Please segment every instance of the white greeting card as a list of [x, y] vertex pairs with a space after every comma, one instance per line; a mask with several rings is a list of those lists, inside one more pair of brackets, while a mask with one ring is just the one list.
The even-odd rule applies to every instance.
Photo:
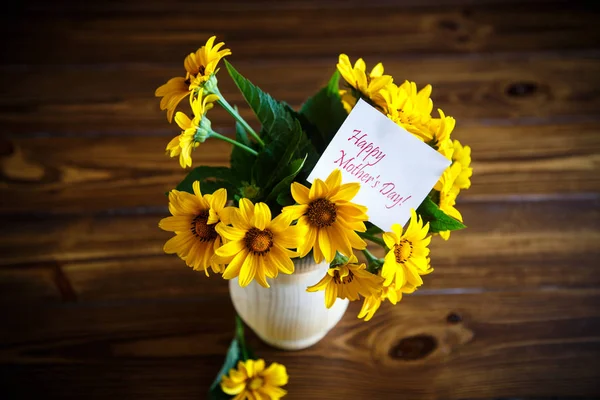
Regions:
[[390, 231], [392, 225], [396, 223], [403, 225], [410, 219], [410, 208], [417, 209], [448, 166], [450, 161], [364, 101], [359, 100], [328, 146], [309, 176], [308, 181], [312, 183], [316, 177], [325, 180], [334, 169], [340, 169], [342, 173], [342, 183], [357, 182], [361, 184], [361, 189], [352, 201], [368, 208], [369, 221], [384, 230]]

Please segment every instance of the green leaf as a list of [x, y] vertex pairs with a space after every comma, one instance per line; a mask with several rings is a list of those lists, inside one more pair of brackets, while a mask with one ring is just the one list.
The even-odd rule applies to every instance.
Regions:
[[311, 139], [320, 153], [323, 152], [348, 115], [343, 107], [339, 93], [339, 83], [340, 75], [338, 71], [335, 71], [327, 85], [304, 103], [300, 110], [300, 114], [306, 118], [311, 124], [317, 128], [319, 136], [311, 135]]
[[238, 361], [245, 361], [249, 359], [255, 359], [255, 356], [251, 350], [246, 346], [245, 342], [244, 327], [240, 317], [236, 314], [236, 319], [235, 336], [230, 345], [226, 354], [224, 363], [212, 384], [209, 390], [209, 398], [213, 400], [231, 399], [232, 396], [225, 394], [220, 387], [220, 383], [223, 375], [227, 375], [232, 368], [237, 368]]
[[279, 137], [285, 138], [289, 133], [295, 129], [294, 118], [287, 110], [284, 104], [279, 102], [256, 86], [244, 77], [226, 60], [224, 60], [225, 64], [230, 75], [241, 92], [249, 106], [254, 112], [261, 124], [266, 135], [265, 141], [273, 140]]
[[230, 169], [226, 167], [200, 166], [190, 171], [186, 177], [177, 185], [176, 189], [180, 191], [184, 191], [189, 193], [193, 193], [193, 188], [192, 186], [195, 181], [200, 181], [201, 183], [200, 187], [203, 194], [211, 193], [222, 187], [228, 189], [228, 198], [232, 198], [236, 190], [235, 187], [238, 186], [238, 182], [235, 176]]
[[239, 343], [236, 336], [232, 341], [226, 354], [224, 363], [217, 375], [211, 386], [209, 390], [209, 398], [214, 400], [229, 399], [232, 397], [224, 393], [220, 387], [220, 383], [223, 375], [227, 375], [232, 368], [236, 368], [237, 364], [241, 359], [241, 351]]
[[285, 192], [290, 193], [290, 186], [294, 179], [302, 169], [307, 158], [307, 155], [302, 159], [297, 159], [292, 161], [286, 169], [285, 176], [273, 189], [267, 197], [266, 202], [276, 200], [278, 204], [283, 206], [288, 204], [280, 204], [278, 200], [281, 193]]
[[416, 211], [423, 219], [425, 223], [429, 222], [430, 226], [428, 230], [432, 233], [437, 233], [443, 231], [450, 231], [462, 229], [466, 227], [465, 225], [456, 219], [448, 215], [443, 211], [427, 196], [425, 199]]
[[[286, 103], [277, 101], [257, 87], [244, 77], [229, 63], [225, 62], [227, 68], [232, 78], [262, 125], [261, 136], [267, 144], [261, 149], [252, 170], [252, 182], [257, 184], [265, 194], [269, 193], [274, 185], [286, 178], [290, 174], [285, 172], [293, 159], [301, 158], [308, 154], [310, 160], [316, 162], [317, 156], [313, 146], [304, 133], [302, 125], [295, 116], [296, 114]], [[276, 195], [270, 198], [275, 199]]]
[[366, 234], [373, 235], [380, 234], [384, 232], [384, 231], [370, 222], [366, 221], [368, 222], [365, 222], [367, 229], [365, 232]]
[[294, 205], [295, 201], [290, 192], [282, 191], [283, 192], [279, 193], [276, 199], [277, 204], [281, 206]]

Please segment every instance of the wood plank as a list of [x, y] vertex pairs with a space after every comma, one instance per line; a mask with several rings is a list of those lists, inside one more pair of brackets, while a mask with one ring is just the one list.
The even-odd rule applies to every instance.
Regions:
[[[562, 254], [567, 257], [596, 249], [595, 243], [600, 215], [598, 199], [574, 199], [525, 202], [466, 202], [458, 206], [462, 213], [468, 228], [453, 234], [450, 241], [433, 241], [440, 251], [448, 251], [444, 257], [438, 252], [438, 256], [451, 260], [452, 254], [470, 250], [475, 258], [496, 256], [533, 257], [548, 253], [553, 255]], [[102, 214], [91, 216], [5, 216], [0, 227], [0, 253], [4, 255], [0, 261], [3, 265], [42, 263], [50, 260], [61, 263], [69, 261], [162, 255], [162, 246], [172, 234], [158, 229], [158, 221], [169, 213], [166, 209], [146, 214], [119, 215]], [[475, 237], [478, 245], [469, 247]], [[565, 245], [555, 246], [563, 240]], [[500, 246], [501, 241], [507, 245]]]
[[[290, 398], [320, 398], [326, 389], [329, 399], [366, 398], [388, 398], [400, 392], [411, 399], [597, 395], [600, 330], [600, 312], [595, 305], [600, 299], [598, 289], [585, 290], [554, 290], [531, 293], [511, 292], [406, 297], [397, 307], [384, 306], [370, 323], [365, 323], [355, 318], [360, 304], [353, 303], [340, 324], [321, 342], [309, 349], [298, 352], [282, 352], [267, 347], [250, 334], [249, 341], [261, 357], [286, 364], [290, 377]], [[203, 301], [114, 303], [45, 307], [23, 318], [9, 318], [9, 326], [0, 333], [5, 344], [0, 352], [3, 373], [9, 391], [18, 389], [28, 394], [48, 393], [59, 398], [81, 398], [84, 392], [87, 398], [117, 397], [174, 398], [199, 398], [204, 394], [221, 364], [233, 328], [233, 311], [226, 296], [207, 297]], [[447, 322], [448, 314], [459, 314], [460, 322]]]
[[66, 291], [70, 290], [70, 284], [66, 280], [62, 271], [57, 263], [49, 262], [43, 264], [20, 266], [16, 268], [0, 268], [0, 303], [4, 306], [9, 305], [14, 308], [23, 310], [43, 304], [52, 304], [59, 303], [65, 299], [61, 290], [62, 289]]
[[[597, 260], [600, 254], [597, 244], [600, 239], [599, 225], [600, 215], [598, 200], [573, 200], [569, 201], [547, 201], [523, 203], [465, 203], [460, 207], [469, 226], [466, 230], [454, 233], [448, 243], [436, 237], [431, 244], [431, 257], [435, 272], [427, 277], [422, 293], [433, 293], [452, 291], [483, 291], [539, 289], [554, 287], [584, 288], [600, 285]], [[156, 225], [162, 214], [83, 217], [55, 217], [32, 220], [28, 217], [16, 217], [5, 219], [5, 227], [1, 232], [0, 251], [3, 255], [0, 265], [4, 268], [17, 269], [22, 265], [42, 265], [50, 260], [61, 264], [61, 269], [72, 290], [72, 297], [82, 301], [117, 301], [166, 298], [175, 299], [201, 298], [211, 293], [223, 293], [227, 291], [226, 283], [217, 277], [206, 278], [202, 273], [192, 272], [178, 257], [163, 255], [162, 247], [171, 234], [159, 230]]]
[[[584, 49], [595, 48], [600, 36], [595, 24], [596, 16], [585, 4], [576, 2], [540, 4], [473, 4], [466, 7], [449, 4], [431, 4], [427, 7], [406, 7], [412, 3], [384, 2], [378, 7], [374, 4], [347, 4], [297, 3], [275, 8], [258, 4], [210, 5], [187, 2], [183, 4], [133, 4], [83, 8], [66, 4], [51, 6], [32, 4], [18, 17], [6, 21], [2, 28], [3, 34], [17, 39], [3, 42], [3, 51], [10, 55], [11, 64], [53, 65], [60, 64], [108, 64], [126, 62], [174, 62], [200, 46], [212, 33], [226, 41], [239, 59], [259, 60], [288, 58], [302, 61], [312, 57], [335, 57], [340, 52], [370, 56], [385, 54], [420, 55], [429, 54], [459, 54]], [[32, 48], [45, 49], [43, 57]], [[357, 26], [363, 34], [356, 35]], [[199, 14], [203, 23], [198, 24]]]
[[[167, 203], [164, 193], [174, 187], [186, 175], [176, 160], [165, 156], [164, 149], [171, 137], [163, 136], [99, 136], [90, 137], [15, 137], [0, 142], [0, 170], [2, 178], [0, 182], [0, 211], [5, 212], [53, 212], [68, 213], [144, 207], [164, 207]], [[453, 136], [472, 147], [474, 175], [472, 187], [459, 196], [461, 201], [498, 200], [530, 195], [554, 196], [600, 192], [600, 179], [597, 172], [600, 161], [600, 123], [585, 123], [569, 125], [511, 126], [459, 126]], [[221, 141], [213, 140], [203, 144], [194, 155], [196, 165], [228, 165], [231, 146]]]
[[[550, 123], [561, 121], [596, 120], [600, 102], [597, 89], [600, 85], [600, 58], [596, 55], [582, 54], [571, 56], [549, 54], [520, 56], [503, 55], [463, 58], [400, 59], [390, 53], [382, 58], [388, 72], [400, 82], [406, 79], [416, 81], [419, 85], [432, 84], [434, 105], [456, 118], [460, 126], [478, 124]], [[39, 69], [35, 67], [3, 68], [0, 80], [6, 94], [1, 101], [0, 120], [6, 134], [36, 134], [40, 135], [69, 134], [163, 134], [172, 130], [153, 95], [155, 89], [170, 78], [182, 73], [182, 67], [128, 64], [123, 66], [54, 68]], [[337, 55], [326, 59], [304, 60], [299, 68], [298, 61], [256, 62], [252, 61], [238, 62], [234, 56], [231, 60], [238, 69], [256, 84], [276, 98], [297, 107], [325, 83], [335, 68]], [[227, 75], [222, 73], [220, 80], [221, 90], [231, 103], [239, 105], [242, 114], [250, 121], [254, 120], [243, 99]], [[209, 114], [215, 130], [226, 133], [233, 130], [232, 119], [219, 108]], [[367, 58], [371, 64], [381, 58]]]

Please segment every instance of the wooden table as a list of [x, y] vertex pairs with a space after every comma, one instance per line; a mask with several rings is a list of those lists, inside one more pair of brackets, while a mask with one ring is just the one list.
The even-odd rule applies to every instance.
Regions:
[[[353, 304], [340, 324], [318, 345], [300, 352], [275, 351], [249, 333], [249, 342], [261, 357], [287, 365], [290, 376], [288, 399], [448, 399], [600, 395], [600, 217], [600, 67], [599, 14], [574, 1], [565, 3], [453, 0], [397, 3], [387, 0], [323, 2], [316, 0], [281, 2], [229, 0], [215, 1], [46, 2], [33, 0], [3, 14], [2, 106], [0, 110], [1, 199], [0, 286], [2, 321], [0, 353], [1, 398], [120, 399], [202, 399], [221, 364], [235, 325], [226, 282], [194, 273], [175, 257], [164, 255], [161, 247], [170, 235], [157, 229], [157, 220], [167, 215], [165, 193], [185, 175], [175, 161], [164, 156], [164, 146], [176, 132], [159, 110], [153, 89], [182, 71], [182, 59], [214, 33], [234, 51], [229, 61], [259, 86], [295, 107], [328, 80], [340, 52], [366, 59], [370, 66], [380, 60], [397, 81], [408, 79], [433, 85], [434, 103], [459, 121], [454, 136], [473, 147], [474, 186], [460, 197], [459, 207], [469, 228], [432, 244], [433, 273], [419, 292], [395, 307], [385, 306], [369, 324], [356, 319], [360, 304]], [[199, 159], [207, 165], [227, 165], [229, 146], [219, 141], [204, 144]], [[229, 117], [215, 110], [212, 125], [223, 134], [233, 134]], [[244, 104], [224, 73], [220, 84], [232, 103]]]

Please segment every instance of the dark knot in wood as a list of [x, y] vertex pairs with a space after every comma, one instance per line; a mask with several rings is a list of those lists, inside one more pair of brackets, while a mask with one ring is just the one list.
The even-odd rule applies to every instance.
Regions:
[[506, 92], [509, 96], [516, 97], [524, 97], [529, 96], [535, 93], [538, 89], [538, 84], [531, 82], [518, 82], [512, 84], [507, 87]]
[[451, 324], [456, 324], [462, 322], [462, 317], [458, 314], [454, 312], [452, 312], [448, 314], [446, 318], [447, 322]]
[[429, 335], [418, 335], [404, 338], [391, 348], [389, 352], [390, 357], [397, 359], [408, 360], [417, 360], [428, 356], [437, 346], [437, 340], [433, 337]]
[[454, 32], [458, 31], [460, 26], [459, 23], [453, 20], [442, 20], [440, 21], [439, 22], [439, 27], [445, 30]]

